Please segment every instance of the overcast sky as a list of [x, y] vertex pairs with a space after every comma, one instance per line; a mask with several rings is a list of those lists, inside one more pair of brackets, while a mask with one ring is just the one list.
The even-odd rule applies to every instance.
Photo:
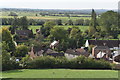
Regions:
[[0, 0], [0, 7], [3, 8], [27, 8], [42, 9], [92, 9], [90, 8], [99, 9], [117, 9], [118, 7], [118, 1], [120, 0]]

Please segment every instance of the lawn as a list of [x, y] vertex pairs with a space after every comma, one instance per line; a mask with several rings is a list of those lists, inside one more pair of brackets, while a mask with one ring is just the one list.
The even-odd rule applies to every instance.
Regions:
[[112, 70], [84, 70], [68, 69], [22, 69], [20, 70], [15, 70], [5, 71], [2, 73], [2, 77], [5, 78], [118, 78], [118, 71]]

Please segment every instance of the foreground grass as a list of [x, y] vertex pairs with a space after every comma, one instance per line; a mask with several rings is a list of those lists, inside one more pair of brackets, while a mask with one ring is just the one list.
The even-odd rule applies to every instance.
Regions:
[[118, 71], [110, 70], [84, 70], [68, 69], [22, 69], [20, 70], [15, 70], [5, 71], [2, 73], [2, 77], [5, 78], [118, 78]]

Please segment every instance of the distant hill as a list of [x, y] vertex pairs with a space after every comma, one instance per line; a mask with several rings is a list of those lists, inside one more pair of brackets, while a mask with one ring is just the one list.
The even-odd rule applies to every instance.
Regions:
[[[75, 14], [91, 14], [91, 11], [93, 10], [89, 9], [82, 9], [78, 10], [68, 9], [29, 9], [23, 8], [25, 9], [21, 8], [1, 8], [3, 12], [4, 11], [11, 11], [9, 12], [13, 11], [18, 12], [19, 11], [32, 12], [39, 12], [52, 13], [62, 13], [60, 14], [64, 13]], [[101, 14], [109, 10], [107, 9], [95, 9], [95, 10], [97, 14]], [[114, 9], [113, 11], [118, 11]]]

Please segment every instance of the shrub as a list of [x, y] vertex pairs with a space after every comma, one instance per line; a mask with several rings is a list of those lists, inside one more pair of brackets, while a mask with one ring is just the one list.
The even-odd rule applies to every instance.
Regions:
[[27, 63], [32, 60], [30, 58], [30, 57], [31, 56], [27, 55], [25, 57], [24, 56], [20, 62], [20, 66], [23, 68], [26, 68]]

